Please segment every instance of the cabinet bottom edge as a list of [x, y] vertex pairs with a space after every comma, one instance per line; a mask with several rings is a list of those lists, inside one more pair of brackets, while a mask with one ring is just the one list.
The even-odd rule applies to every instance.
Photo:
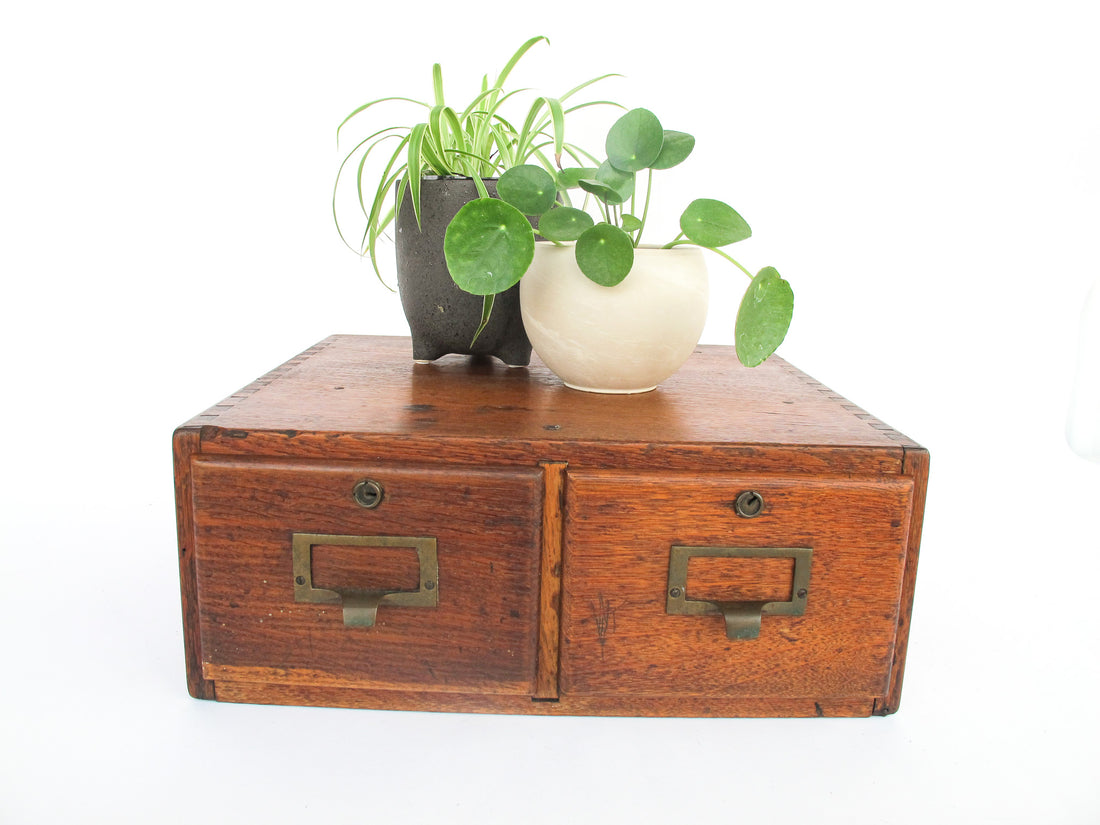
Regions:
[[293, 684], [270, 684], [219, 680], [216, 685], [217, 701], [237, 703], [435, 712], [576, 716], [760, 718], [865, 717], [882, 714], [882, 697], [802, 698], [595, 695], [589, 696], [562, 696], [556, 700], [514, 695], [443, 693], [379, 690]]

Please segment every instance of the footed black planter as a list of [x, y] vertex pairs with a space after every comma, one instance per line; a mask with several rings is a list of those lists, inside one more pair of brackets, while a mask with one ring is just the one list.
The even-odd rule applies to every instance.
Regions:
[[[494, 356], [510, 366], [526, 366], [530, 362], [532, 347], [523, 326], [520, 310], [518, 285], [497, 296], [489, 323], [471, 346], [472, 340], [481, 320], [483, 298], [460, 290], [449, 275], [444, 256], [444, 236], [448, 224], [461, 207], [478, 196], [474, 182], [467, 178], [424, 177], [421, 181], [421, 224], [418, 228], [409, 193], [404, 195], [396, 222], [396, 251], [398, 284], [402, 305], [411, 331], [414, 361], [429, 362], [449, 353]], [[490, 195], [496, 196], [496, 179], [484, 179]]]

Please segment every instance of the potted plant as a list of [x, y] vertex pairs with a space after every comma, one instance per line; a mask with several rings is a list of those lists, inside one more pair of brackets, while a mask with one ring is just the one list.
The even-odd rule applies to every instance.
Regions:
[[[632, 109], [615, 122], [606, 138], [607, 159], [597, 167], [568, 168], [554, 175], [534, 165], [521, 165], [504, 172], [497, 185], [501, 200], [479, 199], [464, 206], [450, 223], [445, 240], [446, 263], [457, 285], [472, 294], [491, 295], [520, 284], [522, 313], [527, 332], [542, 360], [571, 387], [602, 392], [642, 392], [653, 388], [682, 365], [698, 342], [706, 317], [708, 294], [704, 249], [718, 254], [751, 279], [737, 313], [735, 336], [737, 354], [744, 366], [758, 366], [774, 352], [786, 335], [793, 312], [793, 290], [772, 266], [753, 274], [721, 248], [751, 237], [750, 225], [725, 202], [704, 198], [692, 201], [680, 216], [680, 234], [663, 245], [642, 245], [655, 172], [677, 166], [690, 155], [696, 142], [690, 134], [664, 129], [657, 116], [645, 109]], [[599, 222], [584, 209], [559, 202], [561, 191], [581, 190]], [[537, 214], [539, 243], [525, 218]], [[645, 175], [644, 196], [637, 191], [638, 175]]]
[[[388, 96], [361, 105], [347, 115], [337, 128], [338, 145], [344, 128], [365, 123], [364, 113], [376, 114], [378, 104], [413, 106], [421, 114], [412, 125], [372, 126], [342, 159], [333, 189], [333, 217], [342, 241], [369, 261], [381, 281], [377, 252], [386, 229], [395, 228], [398, 289], [412, 335], [414, 360], [427, 362], [451, 352], [497, 356], [512, 366], [529, 363], [531, 348], [520, 319], [518, 290], [501, 290], [488, 296], [473, 295], [458, 288], [446, 269], [443, 252], [444, 229], [462, 206], [473, 199], [496, 196], [496, 177], [518, 164], [552, 171], [566, 155], [578, 163], [590, 155], [564, 140], [565, 122], [572, 112], [604, 101], [571, 104], [571, 97], [610, 74], [584, 82], [559, 97], [538, 96], [529, 104], [524, 120], [504, 115], [505, 104], [516, 104], [521, 90], [508, 90], [505, 83], [521, 58], [545, 37], [531, 37], [512, 55], [491, 85], [486, 74], [477, 95], [462, 109], [450, 105], [445, 98], [441, 66], [434, 64], [431, 102]], [[337, 193], [354, 170], [360, 236], [357, 245], [348, 241], [339, 213]]]

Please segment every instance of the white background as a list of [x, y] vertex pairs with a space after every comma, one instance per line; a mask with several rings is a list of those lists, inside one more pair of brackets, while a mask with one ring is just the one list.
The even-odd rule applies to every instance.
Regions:
[[[1099, 274], [1100, 32], [1092, 2], [873, 2], [453, 4], [417, 3], [105, 3], [11, 3], [0, 20], [0, 221], [4, 366], [0, 630], [0, 822], [655, 822], [695, 818], [782, 823], [1100, 823], [1097, 511], [1100, 469], [1069, 452], [1064, 438], [1081, 304]], [[175, 426], [330, 333], [405, 333], [398, 302], [337, 239], [329, 213], [337, 124], [355, 105], [386, 94], [430, 95], [430, 63], [443, 62], [450, 96], [461, 102], [531, 34], [548, 34], [514, 77], [553, 95], [604, 71], [624, 73], [602, 92], [699, 138], [694, 158], [664, 179], [659, 224], [697, 195], [728, 199], [755, 228], [738, 256], [751, 268], [775, 264], [797, 291], [796, 319], [781, 355], [932, 450], [932, 473], [904, 697], [898, 715], [864, 720], [724, 720], [552, 719], [236, 706], [190, 700], [183, 680], [169, 436]], [[743, 277], [715, 261], [707, 342], [728, 344]]]

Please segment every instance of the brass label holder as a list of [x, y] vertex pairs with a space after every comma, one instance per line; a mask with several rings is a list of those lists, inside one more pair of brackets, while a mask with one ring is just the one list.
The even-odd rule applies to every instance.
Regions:
[[[731, 640], [751, 640], [759, 637], [762, 615], [785, 615], [800, 616], [804, 614], [808, 597], [812, 548], [728, 547], [705, 547], [672, 545], [670, 555], [666, 613], [672, 615], [722, 615], [725, 621], [726, 637]], [[794, 558], [790, 600], [785, 602], [773, 601], [719, 601], [692, 599], [688, 597], [688, 563], [694, 557], [755, 558]]]
[[[371, 627], [375, 624], [378, 607], [383, 603], [411, 607], [436, 607], [438, 603], [438, 564], [436, 539], [430, 537], [359, 536], [293, 533], [292, 540], [294, 594], [296, 602], [342, 605], [344, 625], [348, 627]], [[352, 588], [314, 588], [312, 581], [312, 550], [315, 545], [347, 545], [368, 548], [411, 548], [416, 551], [419, 562], [419, 588], [415, 591], [368, 590]]]

